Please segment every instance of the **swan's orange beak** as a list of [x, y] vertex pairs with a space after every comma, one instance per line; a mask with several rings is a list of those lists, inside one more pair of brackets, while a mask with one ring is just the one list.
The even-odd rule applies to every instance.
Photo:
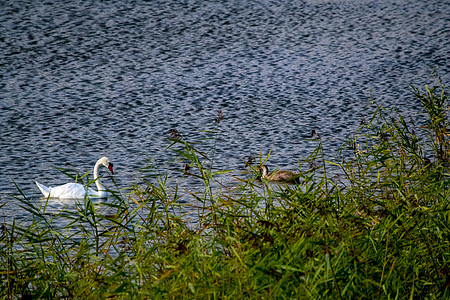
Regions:
[[113, 175], [114, 173], [113, 168], [113, 164], [111, 163], [109, 163], [108, 168]]

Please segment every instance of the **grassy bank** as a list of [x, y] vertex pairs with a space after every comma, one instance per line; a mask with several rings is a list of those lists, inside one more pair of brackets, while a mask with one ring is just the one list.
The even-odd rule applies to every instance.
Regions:
[[[320, 136], [316, 135], [317, 149], [300, 164], [300, 185], [273, 184], [257, 179], [257, 162], [250, 160], [250, 175], [229, 188], [222, 187], [216, 178], [227, 176], [225, 171], [214, 171], [214, 153], [223, 117], [220, 113], [208, 133], [213, 145], [210, 151], [200, 151], [195, 143], [187, 142], [179, 132], [171, 131], [169, 151], [175, 151], [204, 187], [201, 192], [181, 191], [175, 186], [168, 186], [166, 176], [149, 177], [146, 182], [132, 186], [127, 194], [115, 192], [105, 203], [86, 200], [74, 209], [52, 214], [47, 212], [49, 203], [43, 201], [39, 207], [33, 205], [24, 197], [16, 197], [33, 217], [32, 225], [26, 227], [16, 224], [2, 224], [0, 239], [0, 294], [5, 298], [186, 298], [312, 298], [440, 299], [450, 297], [449, 158], [449, 105], [444, 85], [440, 81], [435, 86], [412, 90], [427, 119], [425, 124], [416, 124], [381, 107], [351, 135], [336, 161], [325, 161]], [[179, 201], [180, 197], [190, 193], [192, 200], [189, 205]], [[339, 168], [339, 176], [329, 174], [330, 167]], [[53, 225], [63, 218], [62, 227]], [[151, 165], [143, 171], [153, 173]]]

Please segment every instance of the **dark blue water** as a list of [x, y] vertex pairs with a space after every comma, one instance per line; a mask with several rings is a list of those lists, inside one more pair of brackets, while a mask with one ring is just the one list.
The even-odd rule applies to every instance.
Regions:
[[222, 132], [217, 146], [216, 167], [242, 171], [248, 156], [271, 153], [268, 165], [295, 169], [317, 144], [306, 139], [313, 128], [321, 134], [327, 152], [331, 155], [342, 145], [346, 137], [371, 111], [370, 94], [385, 106], [394, 107], [414, 119], [421, 112], [408, 84], [420, 86], [429, 82], [432, 69], [436, 66], [445, 83], [450, 82], [450, 1], [393, 1], [389, 0], [367, 1], [98, 1], [9, 1], [0, 1], [0, 189], [2, 202], [11, 200], [7, 194], [16, 192], [13, 181], [29, 196], [39, 196], [34, 180], [53, 185], [71, 181], [53, 167], [71, 167], [83, 173], [90, 170], [99, 157], [106, 155], [115, 163], [117, 183], [129, 187], [143, 160], [152, 157], [160, 170], [177, 169], [176, 164], [167, 164], [175, 155], [166, 149], [170, 129], [176, 129], [191, 142], [205, 136], [198, 131], [208, 127], [221, 109], [225, 118], [220, 124]]

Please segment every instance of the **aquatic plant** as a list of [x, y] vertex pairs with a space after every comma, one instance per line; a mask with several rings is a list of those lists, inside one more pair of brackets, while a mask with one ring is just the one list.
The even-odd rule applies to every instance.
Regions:
[[[0, 293], [5, 299], [22, 297], [39, 298], [267, 298], [446, 298], [450, 296], [449, 190], [448, 153], [448, 100], [444, 86], [439, 80], [440, 86], [426, 88], [423, 94], [417, 87], [413, 90], [428, 117], [424, 126], [407, 122], [403, 116], [381, 107], [349, 137], [336, 162], [326, 161], [321, 139], [315, 136], [318, 146], [310, 156], [299, 162], [300, 184], [273, 184], [258, 180], [251, 174], [245, 178], [237, 178], [233, 185], [223, 185], [220, 180], [228, 171], [215, 169], [214, 160], [223, 114], [218, 114], [204, 141], [212, 141], [211, 151], [200, 151], [200, 143], [187, 141], [178, 131], [172, 129], [168, 149], [178, 155], [180, 164], [188, 164], [195, 179], [204, 185], [203, 193], [181, 190], [179, 185], [168, 184], [168, 174], [155, 170], [156, 166], [150, 164], [145, 171], [152, 176], [134, 184], [126, 192], [115, 187], [109, 200], [102, 202], [86, 199], [71, 209], [50, 212], [51, 200], [34, 205], [21, 193], [15, 197], [32, 218], [26, 226], [14, 222], [2, 224], [0, 230]], [[339, 167], [340, 173], [332, 175], [329, 169]], [[179, 201], [186, 194], [191, 196], [191, 201]], [[246, 163], [250, 166], [257, 160], [252, 156]]]

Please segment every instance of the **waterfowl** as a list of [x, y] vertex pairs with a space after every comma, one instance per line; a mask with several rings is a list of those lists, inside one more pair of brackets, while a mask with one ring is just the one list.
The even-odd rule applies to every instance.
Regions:
[[262, 172], [261, 178], [271, 181], [280, 181], [290, 183], [298, 183], [298, 174], [295, 173], [291, 171], [285, 170], [277, 170], [270, 172], [269, 171], [267, 166], [263, 164], [260, 168]]
[[64, 199], [83, 199], [87, 193], [87, 195], [90, 198], [96, 197], [99, 198], [107, 198], [108, 194], [98, 178], [98, 168], [102, 165], [108, 168], [112, 174], [114, 174], [113, 165], [107, 157], [101, 157], [96, 163], [94, 167], [94, 177], [95, 183], [97, 187], [97, 191], [90, 188], [86, 189], [84, 185], [77, 183], [66, 183], [66, 184], [54, 187], [46, 186], [36, 181], [36, 184], [42, 193], [46, 197]]

